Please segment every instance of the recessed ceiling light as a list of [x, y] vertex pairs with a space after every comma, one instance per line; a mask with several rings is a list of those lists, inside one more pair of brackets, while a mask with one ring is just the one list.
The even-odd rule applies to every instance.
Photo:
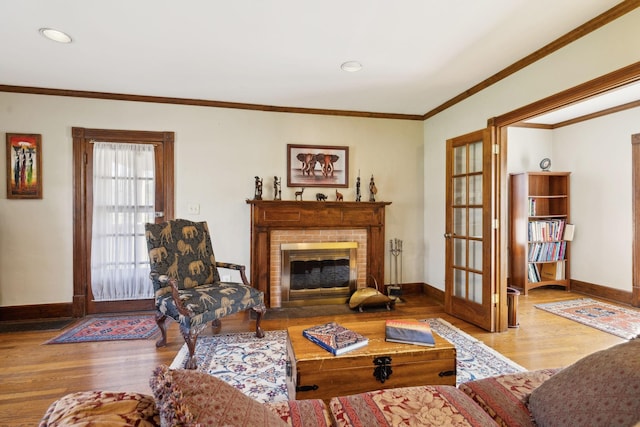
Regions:
[[39, 31], [43, 36], [53, 41], [61, 43], [71, 43], [72, 39], [69, 35], [61, 31], [49, 28], [40, 28]]
[[341, 69], [348, 72], [356, 72], [361, 70], [362, 68], [362, 64], [357, 61], [346, 61], [348, 62], [344, 62], [341, 66]]

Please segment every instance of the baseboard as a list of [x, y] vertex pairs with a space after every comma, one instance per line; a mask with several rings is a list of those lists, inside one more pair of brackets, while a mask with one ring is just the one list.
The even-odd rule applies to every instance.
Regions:
[[[619, 304], [632, 305], [632, 292], [619, 290], [595, 284], [574, 280], [572, 278], [570, 290], [573, 292], [583, 294], [587, 296], [599, 298], [611, 301]], [[422, 287], [422, 293], [442, 304], [444, 304], [444, 291], [423, 282]]]
[[632, 292], [615, 289], [591, 283], [570, 279], [570, 289], [572, 292], [584, 294], [586, 295], [603, 299], [622, 304], [632, 305]]
[[73, 317], [72, 303], [67, 303], [44, 304], [34, 305], [12, 306], [0, 307], [0, 321], [31, 320], [36, 319], [59, 318], [64, 318]]
[[422, 293], [438, 302], [438, 303], [443, 304], [444, 304], [445, 294], [445, 292], [428, 284], [424, 283], [422, 285]]

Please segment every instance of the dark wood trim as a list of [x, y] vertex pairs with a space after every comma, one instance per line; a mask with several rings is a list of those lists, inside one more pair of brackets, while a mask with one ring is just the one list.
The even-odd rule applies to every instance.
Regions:
[[640, 107], [640, 100], [637, 100], [617, 106], [581, 116], [564, 121], [552, 124], [545, 124], [521, 122], [510, 125], [513, 127], [530, 128], [551, 130], [567, 126], [612, 114], [638, 107]]
[[24, 305], [18, 306], [10, 306], [0, 307], [0, 321], [31, 320], [35, 319], [58, 318], [80, 317], [74, 315], [73, 309], [71, 303], [54, 303], [52, 304]]
[[571, 279], [570, 291], [611, 301], [622, 304], [631, 305], [632, 301], [632, 293], [627, 291], [620, 290], [604, 286]]
[[157, 165], [162, 165], [163, 176], [158, 184], [163, 188], [156, 195], [165, 216], [157, 220], [173, 219], [175, 210], [174, 203], [174, 133], [166, 131], [149, 131], [96, 129], [72, 127], [73, 145], [73, 187], [74, 195], [73, 218], [74, 222], [73, 229], [73, 317], [82, 317], [89, 313], [103, 313], [117, 311], [138, 311], [153, 308], [152, 299], [131, 301], [107, 302], [91, 302], [89, 285], [90, 279], [90, 255], [92, 190], [87, 184], [92, 171], [89, 161], [92, 150], [91, 140], [136, 143], [148, 143], [156, 145]]
[[422, 293], [428, 297], [436, 301], [444, 306], [445, 300], [445, 292], [442, 290], [431, 285], [424, 283], [422, 286]]
[[476, 94], [498, 82], [566, 46], [586, 35], [594, 31], [636, 9], [640, 6], [640, 0], [629, 0], [622, 2], [573, 30], [504, 69], [437, 107], [424, 114], [423, 119], [427, 119]]
[[353, 117], [373, 118], [407, 120], [422, 121], [424, 116], [417, 114], [405, 114], [340, 110], [305, 108], [287, 107], [231, 102], [197, 99], [139, 95], [60, 89], [5, 85], [0, 85], [0, 92], [7, 92], [83, 98], [126, 101], [171, 104], [249, 110], [271, 112], [342, 116]]
[[640, 62], [637, 62], [617, 70], [537, 101], [497, 117], [492, 118], [488, 120], [489, 125], [502, 126], [510, 126], [533, 117], [553, 111], [557, 109], [589, 98], [640, 80]]
[[640, 216], [640, 134], [634, 134], [632, 137], [632, 195], [633, 193], [632, 206], [633, 211], [632, 218], [632, 233], [633, 237], [632, 246], [632, 285], [631, 304], [636, 307], [640, 307]]

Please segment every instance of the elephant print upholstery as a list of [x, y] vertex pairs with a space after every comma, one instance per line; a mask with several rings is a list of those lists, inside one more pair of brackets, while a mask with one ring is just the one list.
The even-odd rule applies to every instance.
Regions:
[[152, 263], [156, 263], [162, 261], [163, 258], [167, 258], [167, 252], [165, 247], [157, 247], [149, 251], [149, 256]]
[[[219, 326], [219, 318], [247, 309], [252, 309], [257, 312], [256, 327], [256, 336], [263, 337], [260, 321], [266, 309], [264, 302], [264, 294], [251, 286], [246, 279], [245, 266], [236, 264], [217, 262], [212, 247], [207, 223], [178, 219], [160, 224], [146, 223], [145, 227], [151, 270], [150, 276], [155, 290], [156, 321], [162, 333], [161, 339], [155, 345], [159, 347], [166, 345], [166, 318], [169, 317], [177, 321], [190, 353], [185, 368], [192, 369], [196, 368], [195, 345], [198, 335], [209, 321]], [[217, 267], [232, 269], [239, 272], [242, 283], [222, 282]]]

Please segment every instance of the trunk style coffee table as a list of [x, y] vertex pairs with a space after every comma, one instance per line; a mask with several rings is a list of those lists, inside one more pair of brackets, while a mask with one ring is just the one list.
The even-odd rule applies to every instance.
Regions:
[[331, 397], [360, 393], [385, 388], [425, 385], [456, 385], [456, 351], [455, 346], [434, 332], [435, 347], [385, 342], [385, 320], [337, 323], [347, 328], [360, 333], [370, 339], [367, 346], [336, 356], [301, 335], [303, 330], [314, 324], [288, 327], [286, 372], [289, 399], [322, 399], [328, 402]]

